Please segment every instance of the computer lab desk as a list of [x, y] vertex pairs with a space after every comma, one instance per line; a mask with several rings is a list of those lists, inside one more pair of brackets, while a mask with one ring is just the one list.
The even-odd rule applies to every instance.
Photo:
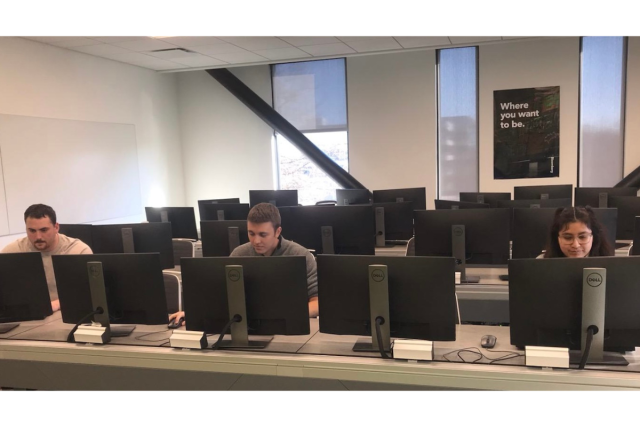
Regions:
[[[479, 347], [481, 335], [492, 334], [499, 338], [494, 350], [517, 351], [509, 343], [509, 327], [492, 326], [458, 325], [456, 342], [435, 342], [435, 355], [438, 361], [424, 362], [381, 359], [376, 353], [355, 355], [350, 349], [359, 337], [330, 335], [318, 333], [318, 319], [311, 319], [311, 334], [303, 337], [276, 336], [266, 352], [240, 351], [183, 350], [161, 347], [159, 342], [142, 345], [134, 337], [114, 339], [112, 343], [99, 345], [60, 342], [59, 338], [71, 327], [62, 324], [58, 314], [58, 319], [49, 319], [35, 327], [29, 322], [25, 322], [23, 331], [0, 341], [0, 384], [4, 387], [49, 390], [452, 390], [640, 390], [640, 353], [627, 354], [630, 366], [607, 371], [592, 369], [583, 370], [546, 369], [523, 366], [524, 358], [520, 356], [500, 364], [450, 362], [443, 359], [472, 361], [476, 357], [470, 353], [456, 353], [460, 348]], [[163, 327], [139, 325], [136, 330], [139, 336], [144, 332], [160, 331]], [[507, 353], [490, 353], [483, 349], [482, 353], [489, 357], [498, 357]], [[169, 331], [158, 333], [168, 338]]]

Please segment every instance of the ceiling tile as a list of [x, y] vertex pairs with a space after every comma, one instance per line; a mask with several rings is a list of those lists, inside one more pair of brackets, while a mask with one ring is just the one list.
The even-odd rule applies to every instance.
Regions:
[[222, 54], [214, 55], [216, 58], [229, 63], [235, 64], [239, 63], [256, 62], [263, 62], [268, 60], [263, 57], [251, 52], [246, 51], [241, 53], [234, 53]]
[[173, 59], [189, 57], [200, 56], [201, 54], [194, 52], [189, 52], [181, 49], [185, 48], [176, 48], [168, 50], [164, 50], [155, 52], [145, 52], [149, 55], [157, 58], [169, 60], [173, 60]]
[[188, 57], [175, 59], [172, 61], [181, 64], [192, 67], [199, 67], [214, 66], [223, 65], [227, 64], [227, 62], [206, 56], [201, 55], [194, 57]]
[[110, 55], [104, 55], [105, 58], [111, 59], [122, 62], [127, 62], [146, 61], [150, 59], [155, 59], [148, 55], [142, 53], [134, 52], [128, 51], [130, 52]]
[[334, 37], [278, 37], [282, 40], [292, 45], [297, 47], [302, 46], [307, 46], [325, 44], [339, 43], [341, 41]]
[[116, 46], [130, 50], [140, 52], [147, 52], [155, 50], [164, 49], [168, 49], [175, 48], [176, 46], [157, 39], [148, 38], [144, 40], [129, 41], [118, 43], [114, 43], [114, 46]]
[[91, 36], [90, 38], [100, 41], [104, 43], [108, 43], [112, 44], [117, 43], [132, 41], [146, 40], [149, 37], [141, 36]]
[[53, 37], [45, 36], [34, 36], [32, 37], [24, 37], [24, 38], [43, 43], [50, 44], [55, 41], [62, 41], [68, 37], [58, 36]]
[[502, 36], [501, 39], [503, 40], [518, 39], [525, 38], [529, 38], [533, 36]]
[[93, 55], [100, 56], [111, 56], [117, 54], [130, 53], [131, 51], [120, 47], [109, 44], [101, 44], [97, 45], [87, 46], [73, 47], [69, 49]]
[[238, 53], [243, 53], [248, 52], [241, 48], [231, 44], [224, 42], [217, 44], [209, 45], [192, 47], [188, 50], [190, 50], [211, 56], [215, 56], [219, 54]]
[[90, 38], [82, 37], [66, 37], [62, 40], [52, 41], [50, 44], [60, 47], [64, 47], [68, 48], [73, 47], [85, 46], [98, 45], [103, 43], [101, 42]]
[[394, 37], [399, 44], [404, 48], [415, 48], [419, 47], [440, 46], [446, 46], [451, 44], [451, 43], [448, 37]]
[[282, 60], [291, 59], [311, 57], [309, 54], [299, 49], [292, 47], [288, 48], [276, 49], [263, 50], [255, 51], [256, 54], [260, 55], [272, 60]]
[[345, 43], [352, 48], [358, 52], [365, 52], [378, 51], [398, 49], [402, 49], [402, 46], [391, 37], [367, 37], [362, 39], [350, 41]]
[[251, 51], [284, 48], [290, 47], [292, 46], [282, 40], [275, 37], [219, 37], [221, 40]]
[[498, 36], [494, 37], [468, 37], [464, 36], [466, 37], [449, 37], [453, 45], [454, 44], [469, 44], [483, 42], [498, 40], [501, 40], [501, 37]]
[[119, 61], [146, 68], [156, 70], [160, 70], [181, 69], [186, 67], [179, 64], [173, 62], [155, 58], [149, 57], [145, 59], [126, 60], [128, 61], [121, 60]]
[[351, 48], [343, 43], [332, 43], [334, 44], [329, 44], [306, 46], [301, 46], [300, 49], [314, 56], [337, 55], [342, 54], [353, 53], [357, 52]]
[[159, 40], [178, 46], [187, 48], [189, 47], [198, 46], [211, 45], [219, 43], [225, 43], [217, 37], [166, 37]]

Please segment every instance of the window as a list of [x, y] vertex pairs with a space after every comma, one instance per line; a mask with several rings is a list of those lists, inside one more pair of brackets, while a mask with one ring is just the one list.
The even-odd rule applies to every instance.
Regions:
[[[348, 171], [348, 143], [345, 60], [340, 59], [282, 64], [273, 65], [273, 88], [274, 108], [279, 113], [341, 167]], [[277, 189], [298, 189], [299, 203], [304, 205], [313, 204], [318, 201], [335, 199], [335, 189], [341, 187], [280, 134], [276, 134]]]
[[624, 107], [626, 43], [624, 37], [583, 37], [581, 45], [580, 113], [580, 145], [579, 168], [579, 187], [612, 187], [623, 178], [624, 134]]
[[478, 192], [478, 128], [477, 47], [464, 48], [443, 49], [438, 51], [438, 198], [446, 200], [458, 200], [460, 192]]

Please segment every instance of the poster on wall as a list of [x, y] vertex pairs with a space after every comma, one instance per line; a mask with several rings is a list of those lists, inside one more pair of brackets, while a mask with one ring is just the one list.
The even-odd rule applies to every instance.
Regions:
[[559, 176], [559, 107], [560, 95], [559, 86], [549, 87], [502, 90], [494, 91], [494, 179], [542, 178]]

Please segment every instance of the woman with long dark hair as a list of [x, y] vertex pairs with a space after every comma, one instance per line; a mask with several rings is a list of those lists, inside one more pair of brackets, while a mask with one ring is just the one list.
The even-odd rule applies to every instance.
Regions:
[[597, 219], [593, 210], [589, 206], [585, 207], [557, 208], [553, 223], [550, 229], [544, 258], [569, 257], [575, 258], [601, 256], [615, 256], [614, 248], [608, 240], [605, 228]]

